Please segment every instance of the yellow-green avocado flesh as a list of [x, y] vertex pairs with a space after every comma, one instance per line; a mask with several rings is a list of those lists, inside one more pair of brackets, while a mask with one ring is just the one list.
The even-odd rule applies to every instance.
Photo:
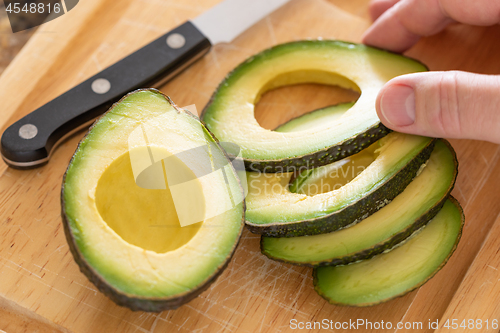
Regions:
[[[230, 73], [219, 86], [203, 113], [202, 119], [210, 130], [221, 141], [234, 143], [240, 146], [248, 169], [269, 172], [289, 172], [300, 166], [315, 167], [328, 164], [360, 151], [387, 134], [389, 130], [380, 123], [375, 108], [375, 101], [378, 93], [385, 83], [394, 77], [408, 73], [426, 71], [426, 67], [417, 61], [403, 56], [363, 45], [339, 41], [325, 40], [308, 40], [277, 45], [249, 58]], [[360, 92], [361, 95], [354, 105], [338, 119], [326, 122], [312, 130], [285, 132], [273, 131], [262, 128], [255, 119], [254, 108], [260, 97], [264, 92], [277, 87], [301, 83], [315, 83], [335, 85]]]
[[[130, 93], [117, 103], [96, 122], [80, 143], [68, 167], [63, 182], [61, 199], [64, 228], [71, 251], [82, 272], [104, 293], [117, 303], [135, 310], [152, 311], [156, 312], [175, 308], [197, 296], [222, 272], [230, 259], [241, 235], [245, 210], [242, 190], [236, 173], [228, 161], [224, 177], [220, 171], [196, 178], [203, 166], [191, 161], [189, 166], [177, 160], [175, 168], [185, 176], [193, 178], [191, 189], [199, 190], [198, 198], [192, 208], [204, 214], [205, 218], [196, 223], [180, 227], [180, 214], [168, 184], [172, 180], [167, 173], [163, 189], [142, 188], [135, 183], [131, 155], [141, 151], [150, 153], [151, 160], [138, 160], [160, 166], [172, 160], [165, 159], [201, 147], [209, 147], [210, 162], [228, 160], [216, 141], [195, 116], [175, 106], [168, 97], [153, 88]], [[145, 141], [132, 139], [142, 128]]]
[[314, 129], [322, 126], [326, 122], [332, 122], [338, 119], [354, 105], [354, 103], [342, 103], [340, 104], [333, 105], [318, 109], [312, 111], [292, 119], [285, 123], [279, 126], [274, 130], [277, 132], [291, 132]]
[[[316, 266], [321, 265], [340, 265], [369, 258], [391, 248], [408, 237], [424, 225], [438, 213], [453, 188], [456, 179], [458, 168], [455, 154], [449, 143], [439, 140], [436, 144], [434, 150], [422, 171], [393, 201], [374, 214], [353, 226], [333, 232], [319, 235], [287, 238], [280, 238], [262, 237], [261, 244], [262, 253], [272, 259], [300, 265]], [[307, 186], [307, 180], [302, 182], [302, 187]], [[335, 173], [331, 173], [326, 176], [335, 177]], [[320, 171], [316, 172], [325, 178]]]
[[446, 263], [454, 251], [460, 238], [464, 220], [462, 209], [456, 200], [451, 197], [436, 216], [422, 230], [418, 232], [403, 244], [393, 249], [389, 253], [384, 253], [367, 260], [343, 266], [328, 266], [316, 268], [313, 273], [315, 289], [323, 297], [333, 304], [356, 306], [371, 306], [401, 296], [422, 285], [436, 274]]

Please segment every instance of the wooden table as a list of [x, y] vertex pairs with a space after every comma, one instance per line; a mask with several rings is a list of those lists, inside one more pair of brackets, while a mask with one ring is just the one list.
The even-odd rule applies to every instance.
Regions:
[[[452, 139], [460, 163], [460, 173], [453, 194], [463, 205], [467, 221], [459, 247], [445, 268], [423, 287], [401, 298], [370, 308], [339, 307], [330, 305], [315, 293], [312, 286], [311, 269], [276, 263], [260, 254], [258, 236], [245, 231], [235, 256], [228, 268], [211, 288], [189, 303], [176, 310], [156, 314], [131, 311], [116, 305], [100, 293], [79, 271], [68, 249], [61, 226], [59, 194], [63, 172], [83, 133], [79, 133], [64, 143], [55, 151], [49, 164], [39, 169], [19, 172], [0, 163], [0, 329], [12, 332], [205, 332], [288, 332], [292, 318], [302, 322], [328, 320], [342, 322], [360, 318], [373, 322], [423, 322], [422, 332], [431, 331], [427, 323], [440, 320], [441, 325], [448, 319], [500, 320], [499, 294], [500, 290], [500, 236], [499, 208], [500, 166], [498, 144]], [[4, 127], [137, 48], [156, 38], [169, 29], [215, 5], [220, 0], [85, 0], [69, 13], [41, 27], [0, 78], [0, 127]], [[230, 44], [217, 46], [206, 56], [161, 89], [180, 105], [196, 104], [199, 110], [205, 105], [214, 89], [227, 72], [247, 57], [263, 49], [282, 42], [319, 37], [359, 42], [361, 34], [369, 25], [366, 0], [292, 0], [289, 4], [258, 23]], [[424, 62], [433, 70], [458, 69], [483, 73], [500, 74], [500, 27], [481, 28], [455, 25], [436, 36], [423, 39], [407, 54]], [[323, 105], [357, 98], [355, 94], [336, 88], [310, 85], [279, 89], [267, 94], [259, 104], [256, 116], [263, 127], [272, 128], [290, 118]]]

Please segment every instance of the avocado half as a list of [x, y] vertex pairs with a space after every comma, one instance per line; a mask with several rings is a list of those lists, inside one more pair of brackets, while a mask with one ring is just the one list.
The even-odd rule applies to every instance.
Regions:
[[[423, 64], [407, 57], [363, 45], [339, 41], [325, 40], [306, 40], [278, 45], [249, 58], [227, 75], [213, 95], [211, 100], [202, 113], [202, 119], [219, 140], [234, 143], [241, 147], [247, 171], [286, 172], [294, 171], [298, 167], [310, 168], [328, 164], [359, 152], [390, 132], [379, 120], [375, 108], [375, 101], [379, 91], [387, 81], [399, 75], [428, 70]], [[263, 93], [277, 87], [301, 83], [317, 83], [335, 85], [360, 92], [361, 96], [351, 108], [335, 121], [326, 122], [310, 130], [287, 132], [272, 131], [262, 128], [257, 122], [254, 116], [254, 107]]]
[[[347, 170], [354, 170], [361, 166], [362, 172], [351, 178], [343, 178], [339, 188], [335, 187], [310, 195], [295, 189], [296, 194], [292, 191], [306, 180], [322, 178], [313, 176], [332, 166], [325, 166], [309, 170], [304, 170], [291, 185], [287, 184], [292, 174], [247, 172], [248, 194], [246, 198], [247, 209], [245, 222], [250, 231], [269, 237], [291, 237], [322, 234], [334, 231], [359, 222], [382, 208], [403, 191], [415, 177], [432, 152], [436, 140], [430, 138], [393, 132], [352, 158], [354, 164]], [[341, 165], [344, 161], [333, 162]]]
[[168, 309], [174, 309], [194, 298], [209, 286], [226, 267], [237, 245], [242, 231], [245, 211], [244, 196], [237, 174], [218, 142], [195, 116], [177, 106], [166, 96], [154, 89], [136, 90], [125, 96], [97, 121], [82, 140], [71, 160], [63, 179], [61, 198], [63, 224], [69, 247], [80, 269], [97, 288], [118, 304], [136, 310], [159, 312]]
[[[272, 259], [294, 264], [310, 266], [343, 265], [370, 258], [392, 248], [406, 239], [422, 227], [438, 213], [447, 199], [455, 183], [458, 170], [458, 164], [454, 150], [448, 142], [443, 140], [438, 140], [430, 157], [422, 171], [392, 202], [354, 226], [333, 232], [319, 235], [287, 238], [281, 238], [261, 237], [261, 252]], [[321, 177], [336, 176], [331, 173]]]

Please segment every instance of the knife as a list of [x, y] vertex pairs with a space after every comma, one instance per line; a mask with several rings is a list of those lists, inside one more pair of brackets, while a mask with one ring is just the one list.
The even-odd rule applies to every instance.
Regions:
[[208, 52], [212, 45], [231, 41], [242, 32], [290, 0], [225, 0], [201, 15], [175, 28], [159, 38], [107, 68], [22, 118], [6, 129], [1, 138], [1, 156], [10, 167], [22, 169], [37, 167], [47, 163], [55, 147], [68, 136], [81, 129], [87, 127], [113, 104], [129, 91], [143, 87], [159, 87]]

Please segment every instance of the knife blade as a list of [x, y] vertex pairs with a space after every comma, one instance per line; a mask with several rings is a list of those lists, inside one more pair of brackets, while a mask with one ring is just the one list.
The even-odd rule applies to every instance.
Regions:
[[3, 160], [12, 168], [27, 169], [43, 165], [49, 161], [51, 154], [58, 144], [75, 132], [90, 125], [96, 118], [107, 110], [111, 105], [128, 92], [143, 87], [159, 87], [207, 53], [212, 46], [218, 43], [229, 42], [258, 21], [289, 1], [285, 0], [225, 0], [194, 19], [186, 22], [71, 89], [12, 124], [3, 133], [0, 143], [0, 150]]

